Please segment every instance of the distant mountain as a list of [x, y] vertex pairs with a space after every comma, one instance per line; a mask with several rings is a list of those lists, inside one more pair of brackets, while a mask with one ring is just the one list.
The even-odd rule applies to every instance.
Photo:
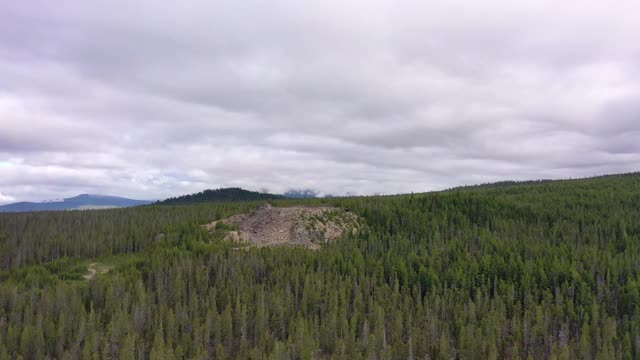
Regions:
[[296, 190], [292, 189], [284, 193], [283, 195], [288, 198], [298, 199], [313, 198], [317, 198], [319, 193], [316, 191], [309, 189]]
[[37, 202], [21, 202], [0, 206], [0, 212], [19, 212], [42, 211], [76, 210], [115, 208], [129, 207], [143, 205], [151, 203], [152, 201], [136, 200], [120, 197], [101, 195], [82, 194], [78, 196], [55, 201]]
[[239, 188], [223, 188], [219, 189], [209, 189], [198, 193], [171, 198], [155, 203], [161, 205], [165, 205], [188, 204], [206, 202], [220, 202], [243, 201], [257, 201], [262, 200], [285, 199], [285, 196], [280, 195], [250, 191]]

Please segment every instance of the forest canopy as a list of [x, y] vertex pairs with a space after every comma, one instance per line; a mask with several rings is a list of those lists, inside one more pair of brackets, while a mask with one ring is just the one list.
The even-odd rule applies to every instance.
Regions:
[[200, 203], [183, 206], [152, 206], [109, 210], [0, 214], [0, 359], [219, 359], [638, 359], [640, 348], [640, 174], [625, 175], [557, 182], [509, 183], [432, 193], [396, 196], [269, 201], [278, 206], [326, 204], [351, 210], [365, 222], [360, 232], [349, 234], [317, 251], [293, 247], [249, 248], [239, 252], [235, 243], [214, 236], [201, 225], [253, 209], [264, 201]]

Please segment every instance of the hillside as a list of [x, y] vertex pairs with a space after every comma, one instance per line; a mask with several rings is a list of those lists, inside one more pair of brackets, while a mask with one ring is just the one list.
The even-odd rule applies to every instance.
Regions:
[[221, 202], [244, 201], [258, 201], [280, 199], [284, 199], [284, 196], [266, 193], [262, 193], [253, 191], [246, 190], [239, 188], [222, 188], [218, 189], [213, 189], [205, 190], [201, 192], [172, 198], [157, 202], [158, 205], [179, 205], [208, 202]]
[[[629, 174], [588, 179], [526, 183], [397, 196], [270, 201], [276, 210], [264, 216], [254, 211], [258, 202], [211, 202], [188, 206], [151, 206], [101, 211], [0, 214], [0, 359], [85, 358], [98, 353], [101, 358], [280, 359], [638, 359], [640, 353], [640, 174]], [[201, 225], [223, 220], [224, 225], [212, 225], [215, 230], [259, 232], [280, 215], [285, 223], [297, 207], [347, 209], [359, 219], [359, 231], [346, 233], [315, 250], [302, 247], [260, 246], [258, 237], [255, 246], [239, 247], [237, 242]]]
[[75, 210], [90, 209], [120, 208], [137, 206], [151, 203], [152, 201], [136, 200], [112, 196], [83, 194], [73, 197], [64, 199], [60, 201], [40, 202], [21, 202], [10, 204], [0, 206], [0, 212], [20, 212], [43, 211]]
[[473, 185], [461, 186], [444, 191], [476, 190], [485, 189], [501, 189], [517, 187], [522, 189], [529, 185], [541, 185], [550, 184], [557, 186], [566, 182], [570, 186], [579, 185], [592, 182], [605, 181], [614, 181], [617, 179], [624, 179], [626, 178], [631, 179], [640, 177], [640, 173], [634, 172], [635, 173], [630, 173], [607, 175], [575, 179], [565, 179], [557, 180], [545, 179], [521, 181], [503, 181], [491, 183]]

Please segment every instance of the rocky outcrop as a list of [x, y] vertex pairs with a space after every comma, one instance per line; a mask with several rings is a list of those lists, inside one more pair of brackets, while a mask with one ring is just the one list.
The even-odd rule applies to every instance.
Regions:
[[[333, 207], [313, 207], [305, 206], [283, 207], [274, 207], [269, 204], [265, 204], [246, 214], [240, 214], [205, 225], [211, 231], [220, 231], [215, 228], [230, 228], [234, 230], [226, 230], [225, 239], [257, 246], [302, 246], [313, 249], [319, 249], [321, 245], [339, 238], [347, 234], [353, 234], [358, 228], [358, 223], [356, 215], [346, 210]], [[216, 226], [221, 222], [227, 226]]]

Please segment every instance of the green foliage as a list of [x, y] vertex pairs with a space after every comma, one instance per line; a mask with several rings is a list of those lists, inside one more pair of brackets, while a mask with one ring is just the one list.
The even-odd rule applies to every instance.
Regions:
[[219, 230], [230, 231], [238, 230], [238, 226], [234, 224], [229, 224], [222, 221], [218, 221], [215, 226], [215, 230]]
[[[226, 203], [171, 207], [152, 206], [133, 209], [61, 213], [0, 214], [0, 245], [3, 270], [0, 274], [0, 358], [69, 358], [322, 359], [326, 358], [443, 359], [634, 359], [640, 357], [640, 175], [631, 175], [573, 181], [508, 184], [418, 195], [290, 201], [279, 204], [329, 204], [355, 211], [364, 223], [359, 233], [323, 246], [319, 252], [300, 248], [241, 248], [209, 234], [201, 225], [234, 213], [245, 212], [257, 203]], [[112, 270], [90, 281], [79, 279], [92, 262]], [[317, 223], [337, 215], [329, 213]]]

